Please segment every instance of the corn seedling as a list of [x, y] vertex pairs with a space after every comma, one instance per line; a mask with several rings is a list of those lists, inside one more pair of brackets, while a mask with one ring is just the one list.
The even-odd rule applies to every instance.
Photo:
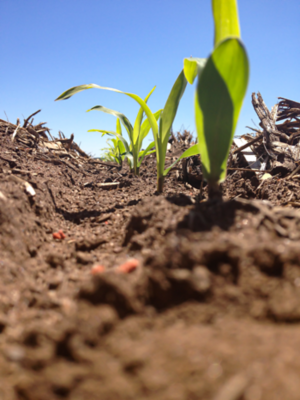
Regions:
[[[143, 141], [147, 136], [150, 130], [150, 124], [146, 118], [140, 126], [140, 132], [137, 140], [135, 143], [131, 140], [129, 144], [123, 136], [121, 127], [120, 118], [117, 118], [116, 131], [100, 130], [96, 129], [92, 129], [87, 132], [98, 132], [102, 133], [102, 137], [104, 135], [116, 136], [116, 139], [113, 139], [113, 143], [117, 145], [120, 152], [121, 160], [127, 159], [129, 165], [132, 172], [139, 176], [139, 170], [142, 162], [145, 156], [150, 154], [154, 152], [153, 148], [155, 145], [154, 141], [149, 144], [145, 150], [141, 150], [142, 145]], [[154, 115], [157, 120], [160, 116], [161, 110], [158, 110]], [[131, 135], [129, 138], [133, 137]]]
[[106, 141], [109, 147], [101, 149], [103, 153], [103, 154], [101, 158], [106, 161], [116, 162], [117, 164], [122, 165], [123, 158], [122, 160], [123, 145], [121, 141], [120, 142], [118, 138], [112, 138], [114, 139], [109, 139]]
[[[117, 125], [116, 132], [112, 131], [93, 129], [88, 132], [99, 132], [103, 134], [114, 135], [120, 140], [123, 145], [123, 150], [121, 155], [127, 158], [129, 164], [134, 174], [139, 175], [139, 168], [145, 156], [151, 153], [155, 143], [154, 141], [149, 144], [145, 150], [141, 151], [143, 141], [147, 136], [152, 126], [146, 118], [143, 122], [144, 112], [143, 106], [140, 108], [133, 126], [125, 115], [119, 112], [100, 105], [97, 105], [86, 111], [89, 111], [87, 112], [95, 110], [107, 113], [117, 117]], [[139, 98], [142, 104], [146, 104], [149, 98], [155, 89], [155, 87], [151, 90], [144, 100], [143, 100], [136, 95], [132, 95], [115, 89], [103, 87], [95, 84], [90, 84], [88, 85], [82, 85], [71, 88], [60, 95], [56, 100], [66, 100], [75, 94], [88, 89], [95, 88], [104, 89], [121, 93], [124, 93], [134, 98]], [[124, 126], [129, 137], [129, 144], [122, 135], [121, 124]], [[156, 122], [159, 118], [162, 110], [158, 110], [155, 114], [151, 114]]]
[[112, 154], [111, 153], [109, 149], [105, 148], [104, 148], [100, 150], [104, 152], [102, 153], [100, 158], [102, 161], [109, 162], [114, 162], [116, 161]]
[[195, 99], [195, 114], [198, 139], [198, 148], [201, 158], [204, 175], [209, 185], [210, 197], [220, 196], [219, 183], [225, 179], [227, 162], [228, 157], [238, 118], [247, 87], [249, 71], [249, 64], [245, 48], [240, 38], [240, 33], [237, 6], [236, 0], [212, 0], [212, 6], [215, 29], [214, 50], [207, 60], [194, 58], [184, 59], [184, 71], [187, 81], [192, 84], [197, 76], [198, 77]]
[[[82, 85], [71, 88], [60, 95], [56, 100], [65, 100], [84, 90], [95, 88], [108, 90], [124, 94], [132, 98], [141, 106], [133, 128], [128, 119], [122, 114], [116, 111], [108, 109], [102, 106], [97, 106], [87, 111], [98, 110], [114, 115], [119, 118], [122, 124], [126, 129], [129, 136], [132, 147], [131, 148], [119, 132], [105, 131], [101, 131], [102, 133], [115, 135], [123, 142], [127, 158], [132, 158], [133, 165], [136, 165], [136, 170], [138, 174], [138, 164], [137, 159], [140, 155], [140, 161], [150, 152], [152, 147], [155, 146], [157, 165], [157, 188], [158, 192], [163, 192], [163, 187], [164, 177], [179, 159], [193, 155], [197, 153], [198, 148], [193, 146], [181, 155], [178, 160], [165, 170], [164, 169], [167, 146], [173, 121], [174, 121], [180, 100], [188, 83], [182, 70], [172, 88], [166, 103], [164, 109], [153, 113], [147, 105], [147, 101], [154, 89], [154, 87], [144, 100], [137, 95], [111, 88], [104, 87], [94, 84]], [[146, 149], [143, 153], [140, 153], [141, 145], [143, 140], [149, 132], [150, 128], [152, 129], [154, 140]], [[148, 117], [142, 124], [143, 113]]]

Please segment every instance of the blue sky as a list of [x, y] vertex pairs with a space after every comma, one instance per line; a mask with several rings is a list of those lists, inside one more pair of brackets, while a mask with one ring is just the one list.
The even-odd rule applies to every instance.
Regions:
[[[93, 83], [135, 93], [144, 98], [153, 86], [157, 86], [148, 103], [153, 112], [163, 107], [171, 88], [183, 65], [183, 57], [207, 57], [213, 46], [213, 23], [210, 0], [154, 0], [150, 1], [138, 0], [54, 0], [48, 1], [26, 0], [0, 0], [0, 52], [1, 56], [0, 71], [0, 118], [6, 119], [5, 111], [10, 121], [15, 123], [17, 117], [23, 118], [41, 108], [42, 112], [36, 118], [35, 122], [47, 121], [55, 137], [60, 129], [68, 137], [74, 132], [76, 142], [87, 152], [99, 157], [101, 148], [106, 146], [105, 139], [96, 133], [87, 133], [88, 129], [115, 129], [115, 117], [95, 111], [86, 114], [86, 110], [96, 105], [102, 105], [124, 113], [133, 124], [138, 108], [135, 102], [123, 95], [94, 89], [80, 93], [66, 101], [54, 102], [55, 98], [68, 88], [82, 84]], [[258, 121], [251, 104], [251, 93], [260, 91], [269, 108], [275, 104], [279, 95], [300, 102], [300, 81], [299, 76], [300, 54], [299, 48], [300, 28], [300, 0], [239, 0], [239, 12], [242, 38], [246, 46], [250, 62], [250, 79], [236, 134], [247, 133], [246, 125], [254, 126]], [[175, 131], [185, 128], [195, 133], [193, 98], [195, 87], [189, 86], [184, 94], [173, 126]]]

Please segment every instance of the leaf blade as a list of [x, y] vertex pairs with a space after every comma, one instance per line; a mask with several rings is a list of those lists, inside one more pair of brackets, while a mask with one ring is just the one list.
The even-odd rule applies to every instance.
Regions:
[[[148, 135], [151, 128], [148, 118], [146, 118], [143, 122], [141, 127], [141, 131], [138, 144], [138, 150], [140, 151], [143, 141]], [[157, 122], [159, 120], [162, 110], [163, 109], [160, 109], [153, 114]]]
[[171, 90], [162, 112], [161, 119], [161, 129], [160, 133], [162, 142], [164, 142], [167, 135], [169, 133], [176, 115], [180, 100], [184, 92], [187, 85], [187, 81], [184, 74], [184, 71], [182, 70], [176, 80]]
[[144, 158], [147, 154], [150, 154], [156, 151], [154, 148], [154, 150], [150, 150], [155, 146], [155, 141], [154, 141], [150, 143], [147, 147], [142, 153], [143, 154], [139, 154], [139, 158], [140, 157], [138, 162], [138, 166], [139, 168]]
[[[140, 135], [142, 119], [143, 119], [144, 111], [143, 107], [140, 107], [140, 109], [137, 115], [134, 126], [133, 131], [133, 145], [135, 145]], [[144, 101], [146, 103], [155, 89], [156, 87], [155, 85], [152, 90], [149, 92]]]
[[164, 171], [163, 175], [166, 176], [169, 171], [175, 166], [177, 162], [184, 158], [185, 158], [197, 155], [199, 154], [199, 149], [197, 144], [196, 144], [192, 146], [183, 153], [182, 153], [180, 157], [167, 168]]
[[119, 112], [105, 107], [100, 105], [98, 105], [91, 108], [86, 111], [89, 112], [95, 110], [99, 111], [116, 116], [121, 122], [125, 128], [129, 136], [130, 140], [132, 140], [133, 129], [131, 124], [127, 117], [123, 114]]
[[247, 54], [241, 41], [236, 38], [229, 38], [220, 43], [214, 50], [212, 54], [209, 58], [200, 78], [197, 87], [195, 99], [195, 111], [199, 150], [203, 167], [203, 172], [209, 182], [216, 183], [225, 178], [226, 174], [226, 163], [238, 117], [246, 91], [248, 81], [249, 69]]
[[62, 100], [66, 100], [68, 99], [77, 93], [81, 92], [82, 91], [94, 88], [99, 88], [99, 86], [95, 84], [83, 84], [85, 85], [81, 85], [73, 87], [69, 89], [64, 92], [54, 100], [57, 101]]
[[184, 66], [183, 70], [184, 70], [185, 77], [190, 84], [193, 84], [196, 77], [198, 76], [198, 79], [206, 63], [207, 59], [205, 58], [195, 58], [191, 57], [189, 58], [185, 58], [184, 61]]
[[159, 157], [159, 176], [163, 176], [167, 146], [169, 138], [170, 131], [172, 127], [173, 122], [176, 115], [180, 100], [184, 93], [187, 83], [183, 69], [178, 76], [171, 90], [162, 112], [160, 120], [159, 129], [159, 135], [157, 148]]

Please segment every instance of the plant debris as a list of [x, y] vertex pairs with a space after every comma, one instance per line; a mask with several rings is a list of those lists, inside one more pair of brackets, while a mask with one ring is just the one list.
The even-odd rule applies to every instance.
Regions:
[[[263, 171], [269, 170], [272, 175], [280, 174], [282, 178], [294, 172], [298, 166], [300, 159], [300, 103], [280, 97], [279, 103], [273, 106], [270, 112], [267, 108], [260, 93], [256, 94], [252, 93], [252, 103], [255, 111], [260, 120], [260, 129], [249, 128], [256, 133], [244, 135], [241, 137], [247, 141], [250, 148], [260, 162], [261, 167], [260, 170]], [[235, 149], [234, 154], [247, 148], [246, 144], [243, 148]]]

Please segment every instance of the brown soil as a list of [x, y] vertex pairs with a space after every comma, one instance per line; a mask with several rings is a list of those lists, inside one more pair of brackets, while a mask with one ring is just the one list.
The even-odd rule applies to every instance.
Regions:
[[[194, 185], [178, 180], [174, 171], [166, 178], [164, 194], [156, 194], [155, 157], [149, 157], [141, 169], [140, 177], [133, 176], [125, 167], [121, 171], [100, 165], [86, 164], [79, 169], [66, 164], [57, 165], [36, 159], [24, 148], [8, 140], [1, 143], [0, 160], [0, 398], [6, 400], [97, 400], [138, 399], [173, 400], [198, 399], [233, 400], [300, 399], [300, 359], [297, 353], [300, 343], [300, 212], [289, 205], [300, 200], [299, 181], [275, 177], [261, 183], [253, 172], [233, 172], [223, 185], [224, 202], [211, 201], [197, 202], [199, 191]], [[120, 267], [132, 257], [140, 262], [132, 272], [124, 273]], [[103, 190], [97, 183], [119, 181], [119, 189]], [[26, 191], [23, 181], [30, 182], [36, 193], [35, 197]], [[66, 239], [53, 239], [53, 232], [64, 231]]]

